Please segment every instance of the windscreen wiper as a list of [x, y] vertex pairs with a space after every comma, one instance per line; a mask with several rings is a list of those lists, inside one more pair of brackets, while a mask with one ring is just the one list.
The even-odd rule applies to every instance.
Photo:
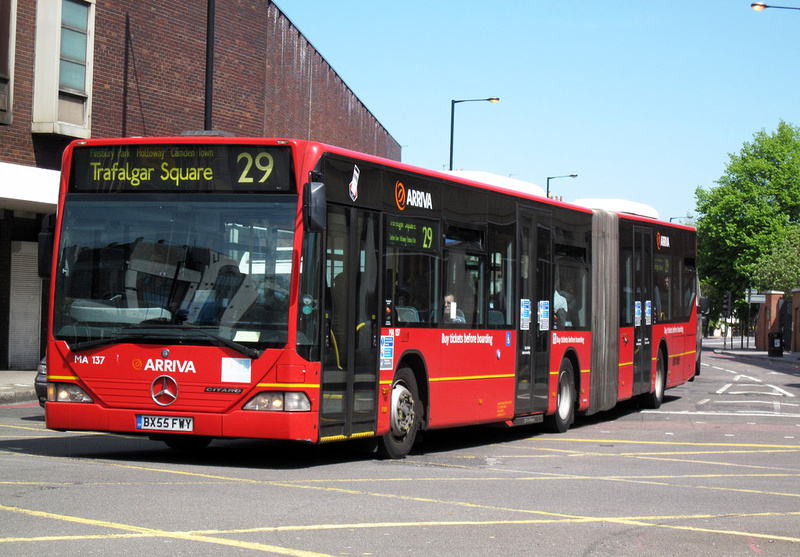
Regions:
[[138, 325], [144, 330], [138, 331], [127, 329], [125, 333], [118, 336], [84, 341], [68, 345], [72, 353], [103, 346], [148, 338], [163, 339], [162, 335], [146, 331], [147, 329], [166, 330], [177, 330], [183, 333], [200, 333], [216, 341], [223, 346], [230, 348], [252, 359], [257, 359], [261, 356], [262, 352], [216, 334], [204, 329], [177, 325], [159, 324]]
[[74, 353], [84, 351], [90, 349], [113, 344], [137, 340], [157, 336], [151, 333], [139, 332], [134, 332], [130, 333], [127, 333], [117, 336], [84, 341], [68, 344], [70, 351]]
[[144, 329], [171, 330], [177, 330], [186, 333], [200, 333], [208, 337], [213, 339], [224, 346], [232, 349], [252, 359], [256, 359], [260, 357], [262, 352], [216, 334], [204, 328], [183, 325], [161, 324], [148, 324], [138, 325]]
[[257, 359], [261, 356], [262, 352], [216, 334], [201, 328], [196, 329], [190, 329], [190, 330], [202, 333], [215, 340], [227, 347], [237, 351], [246, 356], [252, 359]]

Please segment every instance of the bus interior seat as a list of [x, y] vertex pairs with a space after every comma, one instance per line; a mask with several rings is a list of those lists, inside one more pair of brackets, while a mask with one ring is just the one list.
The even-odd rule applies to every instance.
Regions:
[[505, 324], [504, 314], [500, 311], [496, 310], [489, 310], [488, 315], [488, 320], [490, 325], [500, 325]]
[[416, 308], [409, 306], [396, 306], [397, 318], [398, 322], [403, 323], [415, 323], [419, 322], [419, 314]]

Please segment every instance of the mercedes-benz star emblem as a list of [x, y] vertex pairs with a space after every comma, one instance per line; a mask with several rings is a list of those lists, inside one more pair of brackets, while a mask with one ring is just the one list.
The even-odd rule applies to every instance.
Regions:
[[151, 387], [151, 395], [153, 400], [160, 406], [168, 406], [175, 402], [179, 392], [177, 383], [171, 376], [162, 375], [153, 380]]

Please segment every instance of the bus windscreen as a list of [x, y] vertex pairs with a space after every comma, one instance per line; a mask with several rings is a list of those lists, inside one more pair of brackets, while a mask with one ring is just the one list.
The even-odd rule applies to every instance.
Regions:
[[139, 337], [141, 342], [209, 342], [211, 336], [260, 349], [282, 347], [287, 343], [291, 262], [297, 199], [290, 195], [261, 195], [243, 199], [222, 195], [72, 195], [64, 209], [53, 316], [54, 337], [69, 342], [72, 349], [88, 348], [100, 340]]

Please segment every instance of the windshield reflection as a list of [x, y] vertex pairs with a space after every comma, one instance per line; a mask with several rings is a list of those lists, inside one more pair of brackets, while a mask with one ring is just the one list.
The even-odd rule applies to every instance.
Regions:
[[[291, 261], [296, 199], [294, 195], [248, 196], [246, 201], [233, 201], [230, 196], [207, 195], [200, 198], [181, 196], [149, 196], [141, 195], [72, 195], [63, 220], [60, 256], [55, 276], [57, 282], [54, 315], [54, 337], [74, 344], [137, 335], [145, 342], [173, 338], [199, 344], [218, 341], [228, 346], [231, 341], [261, 348], [285, 346], [287, 339]], [[210, 334], [187, 334], [200, 329]]]

